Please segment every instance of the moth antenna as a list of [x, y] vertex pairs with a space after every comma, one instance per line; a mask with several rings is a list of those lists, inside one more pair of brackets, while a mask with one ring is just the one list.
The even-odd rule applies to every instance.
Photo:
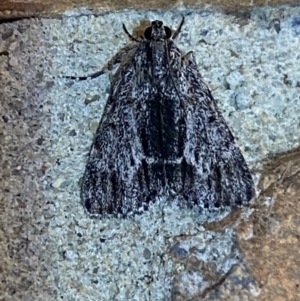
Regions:
[[123, 29], [126, 34], [129, 38], [131, 40], [136, 42], [140, 42], [140, 39], [133, 37], [129, 32], [124, 24], [122, 24]]
[[172, 36], [172, 39], [175, 40], [180, 32], [181, 32], [181, 30], [185, 20], [185, 17], [183, 17], [180, 24]]

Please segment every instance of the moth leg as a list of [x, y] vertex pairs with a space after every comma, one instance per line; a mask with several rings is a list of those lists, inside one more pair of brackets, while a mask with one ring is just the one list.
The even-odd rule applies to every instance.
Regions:
[[185, 55], [184, 53], [183, 59], [187, 59], [185, 58], [190, 59], [192, 57], [193, 59], [193, 53], [195, 52], [192, 51], [187, 52]]
[[185, 18], [183, 17], [181, 22], [179, 26], [176, 30], [172, 36], [172, 39], [175, 40], [180, 32], [185, 20]]
[[93, 79], [98, 77], [112, 70], [113, 68], [116, 64], [120, 64], [129, 53], [137, 47], [137, 45], [128, 45], [122, 49], [100, 70], [94, 73], [87, 76], [77, 77], [79, 76], [63, 76], [64, 78], [78, 80], [82, 80]]

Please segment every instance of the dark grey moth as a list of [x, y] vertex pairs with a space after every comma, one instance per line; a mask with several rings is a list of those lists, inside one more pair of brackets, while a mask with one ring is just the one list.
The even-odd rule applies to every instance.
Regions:
[[[96, 78], [120, 62], [119, 67], [112, 79], [110, 95], [92, 145], [81, 188], [82, 199], [87, 210], [93, 214], [122, 214], [142, 212], [159, 196], [164, 195], [178, 201], [180, 205], [191, 207], [199, 211], [209, 210], [231, 206], [239, 206], [248, 204], [254, 193], [252, 178], [246, 163], [207, 86], [203, 81], [195, 63], [189, 54], [183, 54], [173, 42], [180, 32], [184, 19], [174, 33], [159, 20], [153, 21], [150, 27], [145, 30], [143, 37], [134, 38], [123, 25], [124, 30], [133, 42], [114, 58], [103, 70], [93, 74], [89, 78]], [[80, 77], [81, 81], [89, 77]]]

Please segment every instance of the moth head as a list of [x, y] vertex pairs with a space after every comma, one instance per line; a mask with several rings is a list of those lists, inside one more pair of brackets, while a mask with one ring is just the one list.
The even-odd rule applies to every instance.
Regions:
[[144, 33], [144, 37], [148, 40], [164, 40], [169, 39], [172, 35], [172, 31], [169, 27], [163, 26], [163, 22], [158, 20], [152, 21], [151, 26], [151, 27], [146, 28], [145, 32]]

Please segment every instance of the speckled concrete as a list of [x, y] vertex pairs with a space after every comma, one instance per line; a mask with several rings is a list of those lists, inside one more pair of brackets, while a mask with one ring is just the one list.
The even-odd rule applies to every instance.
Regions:
[[[211, 89], [251, 168], [258, 167], [264, 158], [299, 146], [300, 137], [299, 124], [300, 108], [299, 90], [300, 8], [254, 9], [250, 19], [231, 16], [209, 10], [195, 11], [141, 12], [131, 11], [95, 16], [70, 17], [71, 12], [62, 20], [40, 19], [26, 20], [0, 25], [0, 95], [1, 179], [0, 204], [1, 208], [0, 251], [2, 262], [0, 269], [0, 292], [3, 300], [158, 300], [175, 300], [174, 291], [181, 274], [171, 253], [179, 235], [200, 237], [204, 235], [223, 236], [218, 232], [205, 232], [202, 222], [206, 219], [187, 210], [181, 210], [166, 200], [160, 200], [147, 212], [134, 218], [125, 219], [91, 219], [80, 203], [79, 182], [84, 170], [89, 148], [109, 92], [109, 74], [94, 80], [75, 82], [58, 77], [62, 75], [85, 75], [100, 69], [116, 53], [129, 42], [122, 29], [122, 22], [136, 35], [148, 25], [147, 20], [160, 19], [168, 26], [176, 29], [182, 15], [186, 15], [186, 23], [176, 45], [184, 51], [193, 51], [204, 79]], [[229, 275], [227, 266], [224, 275], [206, 291], [199, 290], [202, 298], [208, 290], [218, 290], [218, 294], [210, 292], [217, 300], [226, 300], [226, 289], [219, 288], [240, 268], [248, 265], [242, 264]], [[232, 232], [234, 225], [228, 228], [219, 244], [220, 254], [239, 254]], [[248, 295], [243, 291], [244, 300], [254, 300], [259, 294], [258, 287], [251, 288]], [[246, 276], [257, 286], [250, 273]], [[211, 253], [206, 259], [209, 266]], [[221, 218], [214, 214], [211, 219]]]

